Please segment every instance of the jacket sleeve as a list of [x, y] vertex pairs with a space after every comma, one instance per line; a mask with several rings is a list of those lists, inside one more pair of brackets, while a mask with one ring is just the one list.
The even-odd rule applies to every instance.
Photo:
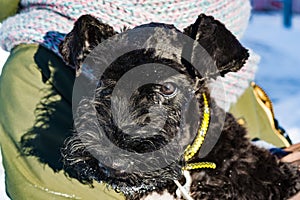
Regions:
[[0, 0], [0, 23], [8, 17], [13, 15], [17, 12], [20, 0]]

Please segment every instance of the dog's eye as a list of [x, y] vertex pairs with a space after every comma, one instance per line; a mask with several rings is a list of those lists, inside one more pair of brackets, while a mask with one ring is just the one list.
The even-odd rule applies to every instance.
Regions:
[[170, 98], [176, 95], [177, 91], [177, 86], [173, 83], [169, 82], [165, 82], [167, 83], [163, 83], [160, 89], [161, 94], [169, 98]]

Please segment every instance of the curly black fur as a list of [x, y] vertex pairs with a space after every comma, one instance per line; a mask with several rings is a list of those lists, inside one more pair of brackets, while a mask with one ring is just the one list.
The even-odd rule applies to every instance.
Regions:
[[112, 27], [106, 24], [100, 22], [95, 18], [89, 15], [84, 15], [77, 20], [72, 31], [66, 35], [63, 45], [59, 45], [60, 52], [64, 52], [60, 55], [62, 55], [65, 62], [69, 65], [74, 66], [76, 70], [76, 74], [79, 75], [81, 71], [80, 67], [85, 58], [98, 44], [112, 36], [116, 34]]
[[224, 24], [216, 20], [212, 17], [201, 14], [198, 18], [195, 23], [184, 29], [184, 33], [192, 38], [197, 41], [198, 41], [201, 46], [205, 47], [206, 50], [215, 61], [217, 66], [218, 66], [220, 75], [222, 76], [229, 72], [234, 72], [239, 70], [241, 66], [245, 61], [248, 57], [248, 52], [238, 41], [226, 28]]
[[[180, 108], [189, 102], [189, 95], [195, 95], [196, 100], [186, 110], [194, 110], [202, 117], [203, 104], [202, 93], [206, 93], [209, 99], [213, 120], [218, 122], [210, 125], [207, 138], [204, 144], [203, 149], [210, 145], [210, 141], [219, 140], [212, 150], [203, 158], [200, 150], [191, 162], [210, 161], [216, 163], [218, 169], [212, 170], [197, 170], [191, 171], [192, 183], [190, 194], [195, 199], [286, 199], [297, 193], [300, 189], [300, 175], [297, 169], [279, 161], [267, 151], [254, 146], [246, 137], [246, 130], [238, 124], [231, 114], [226, 113], [225, 122], [219, 139], [214, 134], [220, 127], [221, 122], [219, 118], [223, 112], [209, 97], [209, 92], [203, 77], [184, 60], [174, 62], [171, 58], [160, 57], [154, 50], [141, 50], [127, 53], [113, 62], [105, 72], [96, 91], [96, 96], [94, 100], [86, 99], [82, 100], [78, 110], [79, 119], [75, 119], [76, 133], [65, 142], [65, 146], [62, 150], [65, 168], [73, 170], [73, 176], [85, 183], [90, 183], [94, 180], [107, 183], [117, 190], [123, 192], [128, 199], [142, 199], [154, 191], [160, 193], [166, 190], [176, 198], [175, 192], [177, 188], [172, 180], [177, 179], [184, 184], [184, 179], [181, 173], [181, 168], [185, 163], [181, 155], [174, 156], [169, 165], [149, 172], [145, 171], [135, 171], [117, 170], [110, 166], [132, 167], [130, 163], [126, 163], [126, 154], [122, 155], [125, 160], [111, 160], [109, 155], [119, 152], [112, 152], [109, 144], [103, 146], [100, 141], [103, 136], [107, 136], [115, 145], [130, 152], [140, 153], [151, 152], [164, 146], [174, 138], [178, 138], [178, 144], [163, 152], [160, 156], [166, 157], [192, 141], [199, 126], [199, 122], [188, 124], [189, 128], [180, 128], [180, 119], [187, 114]], [[224, 25], [210, 17], [201, 14], [195, 23], [185, 29], [184, 33], [200, 43], [212, 57], [221, 75], [239, 70], [243, 65], [248, 56], [248, 52], [227, 29]], [[104, 39], [115, 34], [111, 27], [99, 22], [90, 16], [82, 16], [75, 24], [74, 28], [61, 46], [61, 53], [68, 63], [75, 65], [78, 69], [86, 55], [86, 44], [92, 44], [93, 48]], [[114, 99], [116, 107], [112, 107], [111, 100], [112, 92], [119, 78], [130, 69], [146, 63], [159, 63], [170, 67], [178, 71], [181, 75], [165, 74], [157, 84], [149, 84], [138, 89], [131, 98], [128, 115], [124, 115], [124, 109], [128, 105], [124, 105], [121, 92], [116, 96], [120, 98]], [[161, 119], [160, 110], [166, 111], [168, 117], [165, 124], [158, 134], [154, 134], [150, 131], [137, 132], [141, 135], [129, 135], [132, 125], [137, 124], [143, 127], [150, 124], [155, 129]], [[173, 82], [178, 88], [177, 94], [171, 98], [167, 98], [160, 92], [165, 82]], [[150, 161], [153, 166], [159, 166], [161, 161], [155, 157], [146, 157], [145, 162]], [[94, 114], [89, 112], [89, 106], [95, 107], [97, 111], [96, 122]], [[194, 92], [190, 94], [185, 89], [189, 85], [193, 86]], [[152, 113], [151, 120], [149, 120], [149, 108], [157, 105]], [[151, 68], [147, 73], [158, 73], [157, 69]], [[174, 29], [176, 28], [167, 24], [165, 28]], [[133, 165], [143, 165], [138, 160]], [[149, 24], [149, 26], [161, 26], [161, 24]], [[104, 128], [99, 130], [98, 123]], [[115, 119], [111, 114], [116, 113]], [[88, 126], [90, 131], [85, 131]], [[93, 50], [89, 46], [88, 51]]]

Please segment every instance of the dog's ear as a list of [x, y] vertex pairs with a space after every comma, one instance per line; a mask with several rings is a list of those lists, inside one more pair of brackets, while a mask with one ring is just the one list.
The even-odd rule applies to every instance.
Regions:
[[249, 56], [248, 50], [243, 47], [232, 33], [226, 28], [224, 24], [216, 20], [211, 16], [207, 16], [204, 14], [200, 14], [195, 23], [191, 25], [184, 29], [184, 33], [193, 39], [199, 42], [199, 43], [209, 54], [212, 58], [216, 65], [218, 69], [218, 73], [222, 76], [229, 72], [233, 72], [237, 71], [242, 67]]
[[76, 21], [74, 26], [71, 32], [67, 34], [64, 40], [59, 47], [60, 52], [64, 60], [67, 64], [72, 66], [76, 68], [76, 76], [81, 72], [81, 67], [82, 63], [88, 54], [100, 43], [104, 40], [116, 34], [116, 33], [112, 27], [99, 21], [91, 15], [83, 15]]

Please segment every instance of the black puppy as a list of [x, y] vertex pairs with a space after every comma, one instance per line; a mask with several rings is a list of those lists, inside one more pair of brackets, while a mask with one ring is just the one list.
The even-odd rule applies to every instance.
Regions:
[[[156, 49], [139, 49], [126, 53], [110, 64], [101, 77], [93, 99], [83, 99], [78, 109], [79, 118], [75, 120], [76, 131], [73, 137], [67, 140], [62, 151], [65, 168], [69, 171], [70, 175], [85, 183], [90, 183], [94, 180], [106, 183], [124, 194], [127, 199], [148, 199], [153, 193], [166, 194], [174, 199], [186, 198], [205, 199], [287, 199], [297, 193], [300, 189], [300, 175], [297, 169], [279, 161], [267, 151], [254, 146], [246, 137], [246, 130], [240, 126], [231, 114], [225, 113], [210, 97], [206, 79], [218, 75], [222, 76], [229, 72], [236, 72], [243, 66], [248, 57], [248, 52], [226, 28], [223, 24], [211, 17], [201, 14], [195, 23], [186, 28], [183, 33], [198, 42], [210, 55], [217, 71], [208, 70], [198, 71], [185, 59], [168, 56]], [[73, 29], [66, 37], [60, 48], [63, 57], [67, 63], [76, 67], [78, 75], [80, 73], [83, 61], [95, 47], [105, 40], [117, 34], [109, 25], [100, 22], [91, 16], [85, 15], [78, 19]], [[112, 99], [113, 91], [119, 79], [127, 72], [138, 66], [151, 63], [158, 63], [169, 67], [175, 70], [177, 74], [164, 72], [158, 67], [150, 67], [143, 74], [158, 74], [159, 79], [156, 83], [144, 85], [135, 90], [130, 98], [129, 105], [124, 105], [122, 90], [117, 93], [118, 98]], [[151, 23], [128, 31], [136, 31], [140, 28], [147, 27], [156, 27], [178, 32], [174, 26], [156, 23]], [[188, 128], [182, 126], [182, 118], [199, 118], [199, 122], [186, 123]], [[126, 150], [119, 159], [112, 159], [120, 152], [114, 152], [113, 146]], [[193, 55], [193, 49], [182, 47], [180, 54]], [[132, 157], [149, 153], [153, 156], [144, 157], [144, 162]], [[91, 105], [95, 108], [97, 124], [94, 117], [87, 108]], [[186, 193], [178, 191], [179, 184], [186, 184]], [[167, 45], [177, 42], [174, 38], [165, 38]], [[108, 138], [113, 145], [103, 144], [102, 138]], [[177, 142], [169, 148], [163, 149], [175, 138]], [[143, 169], [151, 168], [152, 170], [138, 170], [135, 166], [141, 166], [147, 164]], [[136, 125], [149, 128], [134, 129]], [[187, 175], [183, 177], [183, 171], [188, 172], [191, 178]], [[189, 104], [191, 94], [195, 100]], [[156, 151], [162, 152], [157, 156], [152, 153]], [[212, 149], [205, 154], [202, 149]], [[216, 169], [203, 169], [203, 167], [214, 168]], [[148, 42], [153, 38], [149, 35]], [[184, 105], [190, 105], [183, 110]], [[124, 108], [129, 106], [129, 112]], [[186, 151], [180, 151], [182, 146]], [[164, 121], [163, 126], [159, 121]]]

